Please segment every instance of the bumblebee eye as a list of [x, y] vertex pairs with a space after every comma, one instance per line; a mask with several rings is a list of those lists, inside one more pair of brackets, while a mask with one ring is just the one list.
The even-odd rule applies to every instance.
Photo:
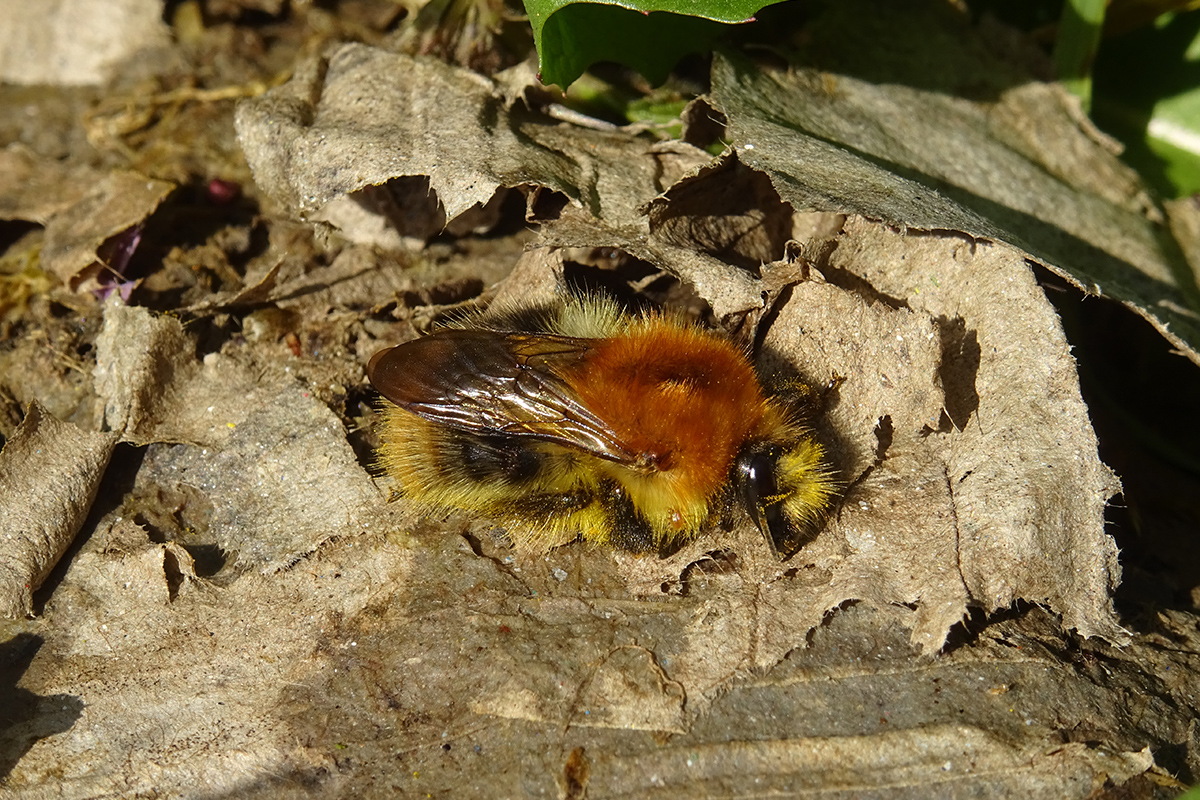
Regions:
[[790, 547], [796, 538], [791, 525], [784, 513], [784, 501], [788, 495], [780, 491], [777, 480], [777, 463], [782, 453], [782, 448], [774, 444], [760, 444], [744, 450], [739, 456], [736, 465], [736, 483], [749, 514], [763, 535], [775, 556], [782, 559], [790, 554]]

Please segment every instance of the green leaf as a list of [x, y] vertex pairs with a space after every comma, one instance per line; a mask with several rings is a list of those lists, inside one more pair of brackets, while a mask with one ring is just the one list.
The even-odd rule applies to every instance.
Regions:
[[635, 69], [653, 83], [661, 83], [678, 60], [689, 53], [709, 51], [726, 29], [724, 24], [750, 21], [758, 10], [771, 3], [760, 0], [624, 0], [620, 2], [583, 3], [572, 0], [524, 0], [539, 56], [541, 79], [545, 84], [556, 84], [565, 88], [583, 73], [591, 64], [601, 61], [615, 61]]
[[1182, 197], [1200, 192], [1200, 88], [1200, 10], [1186, 13], [1163, 15], [1153, 24], [1103, 42], [1096, 64], [1092, 114], [1097, 124], [1126, 143], [1125, 160], [1137, 169], [1165, 197]]
[[1147, 128], [1147, 146], [1162, 161], [1162, 172], [1177, 197], [1200, 194], [1200, 88], [1160, 100], [1156, 105]]

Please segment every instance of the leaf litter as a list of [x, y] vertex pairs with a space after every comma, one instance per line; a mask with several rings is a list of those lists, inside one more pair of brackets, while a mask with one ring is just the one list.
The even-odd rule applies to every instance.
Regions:
[[[745, 789], [841, 788], [866, 794], [924, 790], [932, 776], [964, 789], [1081, 798], [1106, 778], [1119, 783], [1153, 768], [1146, 742], [1185, 740], [1187, 709], [1146, 709], [1131, 730], [1111, 686], [1136, 686], [1136, 659], [1096, 639], [1080, 643], [1063, 629], [1121, 644], [1130, 641], [1111, 608], [1119, 570], [1102, 511], [1119, 484], [1100, 460], [1064, 335], [1027, 262], [1038, 255], [969, 224], [972, 211], [951, 217], [802, 201], [794, 190], [818, 181], [757, 160], [766, 144], [712, 161], [698, 149], [549, 123], [501, 82], [354, 44], [300, 68], [292, 82], [241, 106], [238, 131], [263, 191], [291, 213], [317, 221], [329, 205], [396, 178], [424, 176], [446, 219], [485, 205], [503, 188], [522, 191], [542, 237], [507, 280], [485, 289], [483, 297], [555, 293], [582, 253], [602, 247], [685, 283], [723, 323], [758, 322], [763, 373], [820, 383], [842, 375], [816, 428], [847, 488], [831, 523], [790, 562], [776, 563], [748, 525], [711, 533], [664, 561], [566, 546], [549, 554], [513, 552], [485, 519], [419, 519], [369, 476], [347, 438], [348, 392], [372, 351], [422, 327], [412, 263], [354, 244], [311, 245], [256, 261], [257, 280], [195, 307], [196, 327], [109, 299], [96, 343], [96, 428], [138, 447], [128, 480], [89, 521], [90, 533], [60, 570], [31, 629], [47, 641], [20, 681], [37, 695], [83, 697], [85, 716], [63, 735], [33, 740], [0, 731], [0, 750], [27, 748], [6, 779], [17, 795], [161, 792], [252, 795], [447, 790], [461, 797], [557, 793], [567, 772], [594, 797], [744, 794]], [[232, 312], [260, 326], [209, 350], [203, 338]], [[810, 218], [786, 206], [837, 211], [796, 247], [780, 231], [809, 229]], [[965, 644], [945, 645], [956, 625], [981, 612], [996, 616]], [[539, 218], [538, 192], [559, 192], [568, 202], [555, 217]], [[1062, 735], [1073, 726], [1096, 731], [1104, 749]], [[1194, 659], [1186, 645], [1162, 657], [1184, 671]], [[14, 432], [0, 457], [0, 472], [21, 456]], [[726, 106], [734, 136], [750, 123]], [[286, 331], [305, 333], [289, 361]], [[1169, 621], [1175, 637], [1190, 638], [1185, 621]], [[447, 309], [472, 295], [449, 290]]]

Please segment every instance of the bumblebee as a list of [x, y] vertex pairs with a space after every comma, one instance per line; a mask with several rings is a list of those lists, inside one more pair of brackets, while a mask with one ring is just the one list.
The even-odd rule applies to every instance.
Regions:
[[368, 364], [368, 378], [383, 397], [378, 465], [398, 482], [404, 494], [428, 509], [461, 509], [489, 517], [505, 527], [517, 546], [547, 549], [578, 538], [636, 553], [670, 554], [741, 503], [778, 558], [789, 557], [822, 521], [836, 488], [822, 448], [783, 403], [765, 394], [747, 353], [717, 333], [666, 314], [626, 315], [608, 298], [573, 297], [550, 309], [511, 310], [452, 324], [426, 336], [376, 353]]

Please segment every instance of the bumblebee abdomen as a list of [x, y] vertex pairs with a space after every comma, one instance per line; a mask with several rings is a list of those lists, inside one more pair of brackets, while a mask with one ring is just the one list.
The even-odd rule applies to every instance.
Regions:
[[450, 429], [445, 431], [447, 448], [438, 456], [444, 459], [443, 470], [452, 463], [458, 465], [466, 479], [478, 482], [500, 480], [516, 484], [534, 482], [546, 466], [545, 454], [513, 437], [476, 435]]
[[512, 526], [510, 532], [521, 542], [547, 547], [567, 542], [580, 534], [593, 544], [607, 544], [635, 553], [659, 551], [662, 541], [634, 505], [629, 490], [618, 481], [607, 477], [594, 458], [529, 438], [475, 434], [432, 423], [392, 404], [384, 408], [385, 422], [379, 453], [379, 466], [397, 480], [404, 495], [422, 506], [472, 511]]

